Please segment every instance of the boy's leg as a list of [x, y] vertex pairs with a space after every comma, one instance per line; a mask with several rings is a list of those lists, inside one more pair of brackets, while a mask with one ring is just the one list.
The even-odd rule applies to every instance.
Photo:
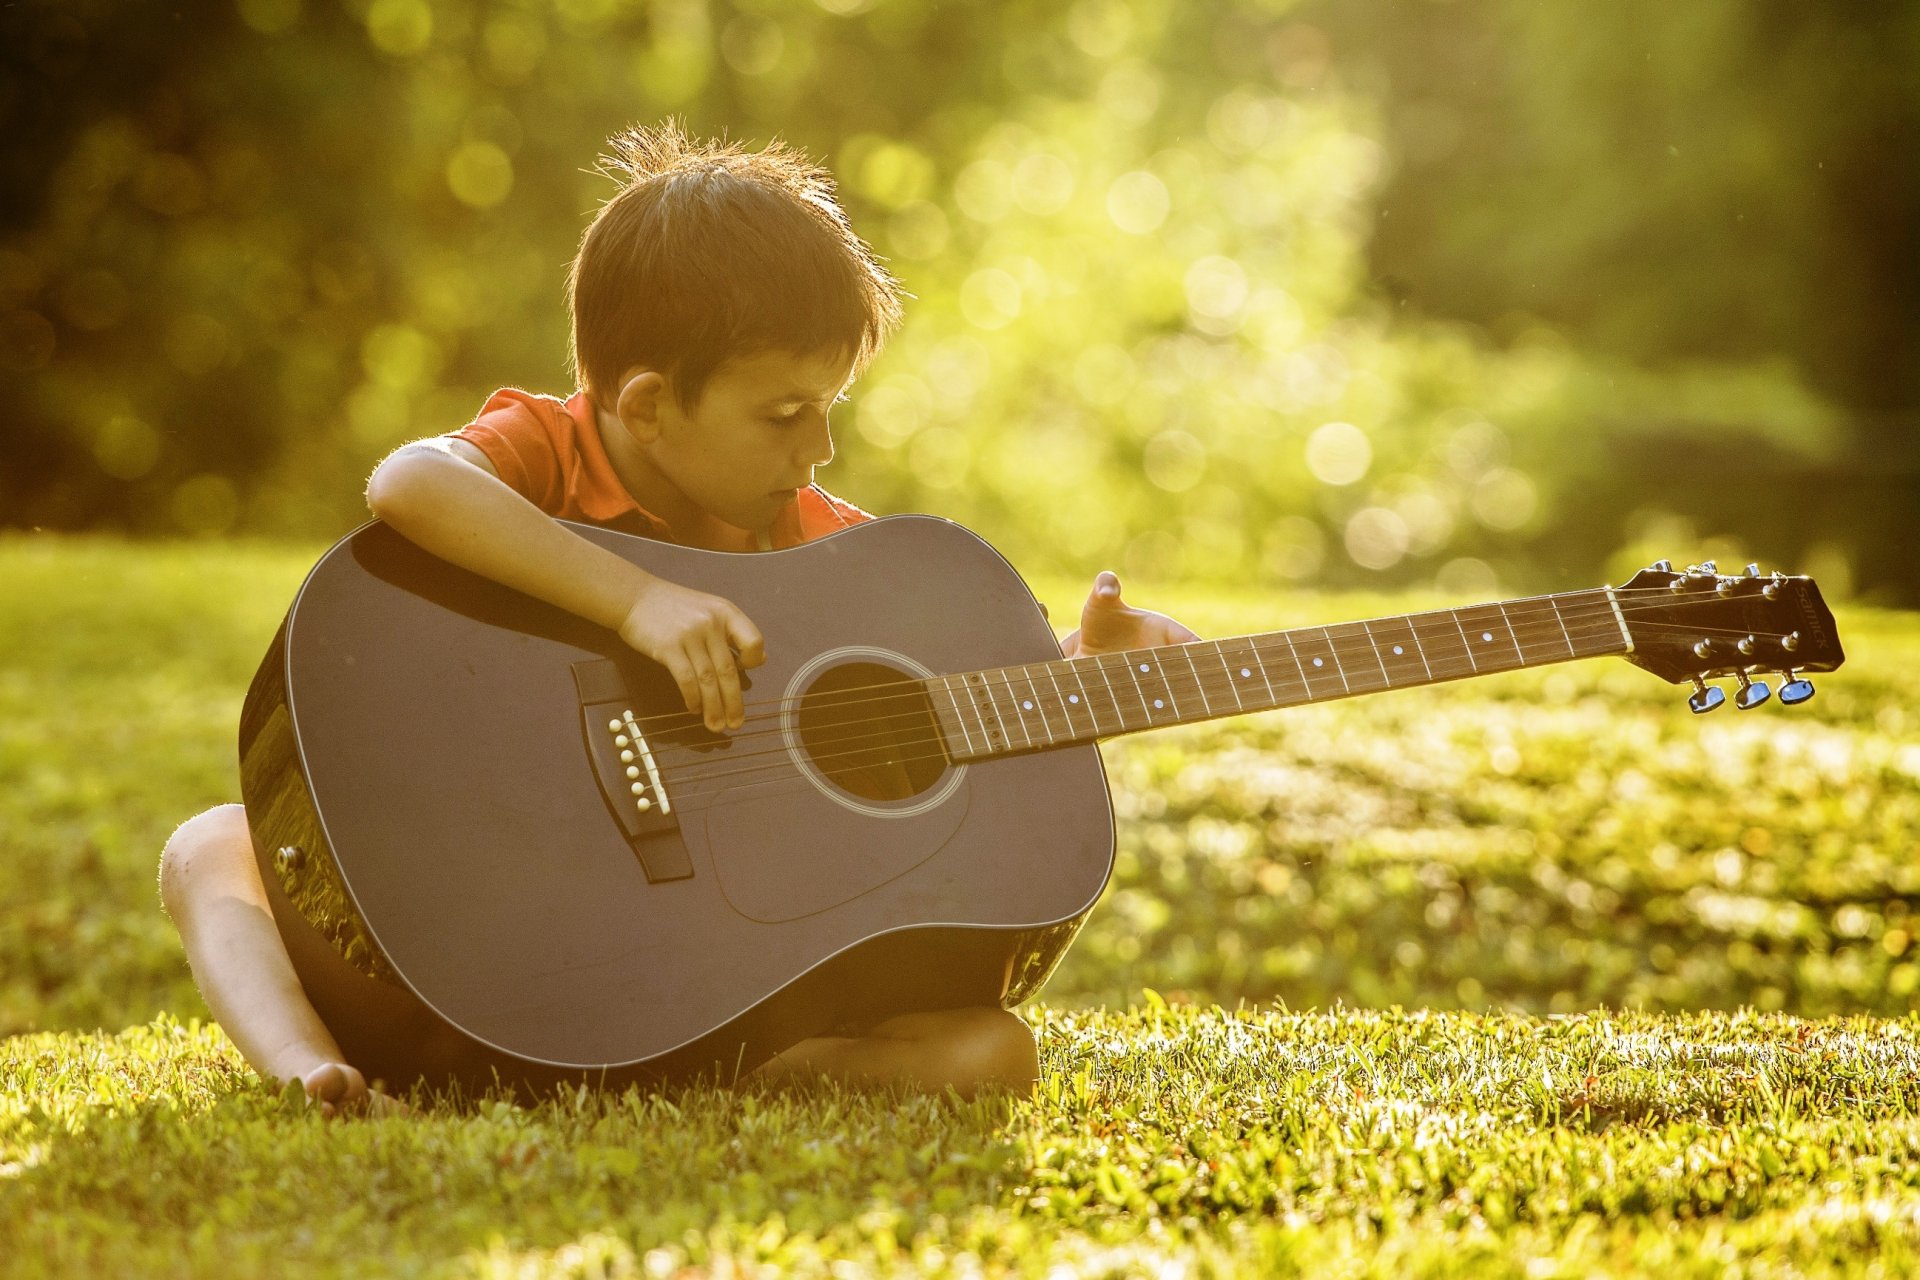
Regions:
[[159, 879], [163, 904], [179, 930], [195, 980], [215, 1018], [254, 1068], [269, 1080], [300, 1080], [309, 1096], [328, 1113], [365, 1104], [370, 1092], [360, 1072], [345, 1062], [339, 1046], [307, 998], [274, 922], [256, 863], [243, 808], [233, 803], [203, 813], [183, 824], [168, 841], [161, 856]]
[[996, 1088], [1023, 1094], [1032, 1090], [1039, 1076], [1035, 1037], [1022, 1019], [1001, 1008], [980, 1007], [900, 1015], [882, 1022], [856, 1037], [826, 1036], [800, 1041], [751, 1073], [748, 1078], [775, 1083], [800, 1083], [823, 1077], [858, 1085], [899, 1085], [936, 1093], [951, 1087], [964, 1098]]

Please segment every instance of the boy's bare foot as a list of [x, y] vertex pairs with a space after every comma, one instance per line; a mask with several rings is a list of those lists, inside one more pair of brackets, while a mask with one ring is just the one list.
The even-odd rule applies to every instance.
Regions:
[[406, 1103], [370, 1088], [362, 1074], [355, 1067], [339, 1062], [325, 1062], [303, 1074], [300, 1080], [310, 1104], [318, 1107], [327, 1118], [351, 1114], [365, 1114], [375, 1116], [411, 1114], [412, 1109]]

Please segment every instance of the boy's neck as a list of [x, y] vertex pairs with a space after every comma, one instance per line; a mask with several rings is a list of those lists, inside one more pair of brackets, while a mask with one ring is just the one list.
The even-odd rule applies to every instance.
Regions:
[[768, 545], [764, 535], [770, 532], [745, 530], [717, 519], [687, 497], [672, 480], [659, 471], [617, 417], [595, 405], [595, 426], [616, 476], [642, 509], [665, 523], [679, 543], [709, 550], [740, 551], [759, 550]]

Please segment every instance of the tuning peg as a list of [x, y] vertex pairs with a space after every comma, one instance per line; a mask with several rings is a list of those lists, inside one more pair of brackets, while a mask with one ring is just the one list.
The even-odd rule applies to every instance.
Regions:
[[1815, 691], [1811, 682], [1802, 678], [1797, 678], [1792, 669], [1781, 673], [1784, 683], [1779, 692], [1780, 701], [1785, 705], [1796, 705], [1810, 699]]
[[1735, 673], [1739, 686], [1734, 699], [1736, 708], [1743, 710], [1751, 709], [1766, 701], [1771, 695], [1770, 687], [1764, 682], [1753, 682], [1743, 673]]
[[1693, 677], [1694, 692], [1688, 695], [1687, 701], [1690, 708], [1695, 714], [1703, 714], [1720, 706], [1725, 702], [1725, 693], [1720, 687], [1707, 685], [1700, 677]]

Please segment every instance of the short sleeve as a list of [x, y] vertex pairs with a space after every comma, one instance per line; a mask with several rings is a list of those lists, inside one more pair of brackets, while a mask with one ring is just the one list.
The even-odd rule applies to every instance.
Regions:
[[564, 406], [547, 398], [510, 388], [497, 391], [489, 398], [473, 422], [451, 434], [474, 445], [486, 455], [501, 480], [544, 511], [555, 512], [565, 501], [565, 477], [553, 430], [542, 418], [550, 411], [565, 412]]

